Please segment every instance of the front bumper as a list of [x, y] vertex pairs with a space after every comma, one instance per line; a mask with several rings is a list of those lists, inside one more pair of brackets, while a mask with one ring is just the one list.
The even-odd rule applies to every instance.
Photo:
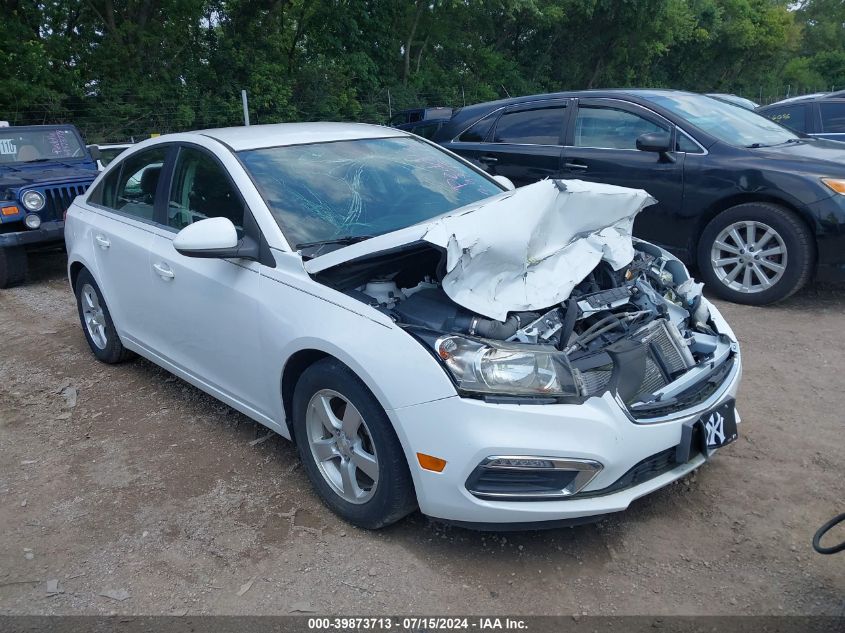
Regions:
[[837, 194], [809, 205], [812, 215], [816, 218], [815, 233], [817, 249], [817, 261], [816, 280], [826, 282], [838, 282], [845, 281], [845, 196]]
[[61, 242], [64, 238], [64, 221], [55, 221], [45, 222], [37, 229], [28, 229], [24, 227], [21, 231], [6, 233], [0, 233], [0, 247], [10, 247], [53, 242]]
[[[632, 420], [610, 392], [579, 405], [537, 405], [491, 404], [478, 400], [454, 397], [389, 411], [405, 447], [414, 447], [408, 453], [420, 508], [423, 513], [432, 517], [463, 524], [532, 524], [576, 520], [624, 510], [636, 499], [667, 485], [702, 465], [706, 459], [699, 454], [661, 474], [626, 488], [611, 487], [641, 462], [678, 446], [681, 441], [683, 424], [699, 419], [704, 413], [735, 397], [741, 376], [741, 363], [738, 353], [732, 370], [717, 391], [700, 405], [653, 422]], [[603, 465], [602, 469], [578, 495], [554, 500], [518, 501], [480, 499], [466, 489], [467, 480], [478, 464], [491, 455], [519, 455], [596, 461]], [[448, 462], [442, 473], [423, 470], [417, 465], [416, 452], [437, 456]], [[602, 491], [608, 488], [616, 491], [590, 496], [589, 492]]]

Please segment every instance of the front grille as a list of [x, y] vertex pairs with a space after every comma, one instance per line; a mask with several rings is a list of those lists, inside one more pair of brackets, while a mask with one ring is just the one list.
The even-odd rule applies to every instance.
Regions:
[[83, 185], [69, 185], [47, 188], [43, 190], [45, 198], [45, 206], [41, 213], [43, 221], [56, 220], [62, 220], [65, 213], [76, 196], [83, 194], [88, 188], [87, 184]]
[[713, 395], [728, 377], [733, 368], [736, 357], [732, 356], [689, 388], [674, 396], [667, 403], [654, 402], [639, 407], [635, 404], [629, 406], [629, 412], [637, 419], [644, 419], [660, 417], [688, 409], [702, 403]]
[[[681, 465], [676, 461], [677, 447], [672, 447], [644, 459], [635, 465], [612, 484], [602, 489], [593, 491], [578, 493], [575, 497], [591, 497], [605, 495], [631, 488], [648, 481]], [[697, 425], [694, 431], [690, 455], [690, 459], [699, 454], [700, 432]]]

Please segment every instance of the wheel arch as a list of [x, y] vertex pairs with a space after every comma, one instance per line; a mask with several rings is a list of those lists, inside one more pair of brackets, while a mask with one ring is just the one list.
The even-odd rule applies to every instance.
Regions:
[[72, 261], [69, 265], [69, 279], [72, 291], [75, 293], [76, 291], [76, 283], [80, 273], [84, 268], [90, 271], [84, 263], [78, 260]]
[[333, 358], [341, 362], [342, 360], [325, 351], [312, 348], [306, 348], [299, 350], [291, 355], [285, 363], [282, 371], [280, 387], [281, 391], [283, 420], [292, 442], [296, 443], [292, 414], [293, 397], [299, 378], [308, 367], [325, 358]]

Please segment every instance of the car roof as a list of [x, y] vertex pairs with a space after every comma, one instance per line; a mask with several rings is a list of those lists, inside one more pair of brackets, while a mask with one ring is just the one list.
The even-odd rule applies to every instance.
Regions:
[[821, 93], [815, 93], [787, 98], [761, 107], [766, 108], [787, 104], [817, 99], [821, 99], [829, 97], [831, 93], [819, 92]]
[[556, 99], [580, 97], [590, 97], [597, 98], [619, 96], [629, 96], [646, 98], [659, 95], [672, 94], [696, 95], [699, 94], [683, 90], [652, 88], [648, 89], [640, 88], [630, 88], [628, 89], [596, 89], [576, 91], [566, 91], [551, 93], [545, 93], [521, 96], [486, 102], [466, 106], [458, 110], [456, 116], [473, 110], [486, 110], [540, 100]]
[[206, 136], [218, 140], [236, 151], [282, 146], [357, 139], [376, 138], [405, 137], [407, 133], [397, 129], [376, 125], [356, 123], [312, 122], [308, 123], [287, 123], [243, 126], [192, 131], [187, 133]]
[[462, 126], [471, 124], [488, 113], [501, 108], [541, 100], [575, 98], [611, 98], [621, 96], [647, 99], [652, 96], [673, 94], [686, 95], [698, 95], [698, 93], [674, 89], [648, 88], [627, 88], [623, 89], [597, 89], [536, 94], [509, 98], [470, 105], [457, 109], [450, 120], [447, 134], [455, 133], [460, 130]]

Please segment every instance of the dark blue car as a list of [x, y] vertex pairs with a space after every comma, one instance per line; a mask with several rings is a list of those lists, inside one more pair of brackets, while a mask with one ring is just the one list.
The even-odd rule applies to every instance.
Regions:
[[845, 142], [845, 91], [839, 91], [832, 93], [819, 93], [786, 99], [770, 105], [760, 107], [756, 111], [766, 117], [796, 132], [814, 137], [841, 142]]
[[61, 244], [63, 240], [64, 214], [74, 198], [84, 192], [98, 174], [95, 159], [86, 147], [78, 130], [73, 125], [0, 126], [0, 288], [5, 288], [23, 281], [27, 270], [27, 249], [38, 246]]

